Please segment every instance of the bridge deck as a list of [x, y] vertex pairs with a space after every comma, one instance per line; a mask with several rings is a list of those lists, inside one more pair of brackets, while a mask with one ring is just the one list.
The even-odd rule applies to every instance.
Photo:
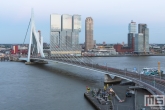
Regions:
[[[164, 96], [165, 88], [165, 80], [157, 78], [144, 75], [140, 74], [139, 74], [125, 70], [118, 69], [110, 67], [100, 65], [96, 64], [87, 63], [75, 61], [71, 61], [66, 59], [47, 58], [31, 58], [31, 60], [40, 60], [51, 61], [55, 61], [57, 62], [66, 64], [76, 66], [83, 68], [90, 69], [92, 70], [101, 72], [107, 74], [107, 73], [121, 78], [124, 79], [126, 79], [134, 82], [139, 85], [144, 87], [146, 89], [153, 94], [161, 95], [163, 94]], [[28, 58], [18, 58], [21, 60], [25, 60]]]
[[[114, 68], [110, 67], [108, 67], [96, 64], [86, 63], [78, 62], [76, 61], [72, 62], [74, 61], [69, 61], [65, 60], [65, 61], [58, 59], [46, 59], [45, 57], [45, 60], [50, 61], [57, 61], [62, 63], [69, 64], [77, 66], [84, 68], [90, 69], [95, 71], [99, 71], [104, 73], [107, 74], [107, 73], [113, 75], [117, 76], [124, 79], [131, 80], [136, 83], [136, 84], [141, 85], [147, 89], [147, 90], [153, 94], [161, 95], [163, 94], [164, 96], [165, 86], [165, 80], [161, 79], [148, 76], [139, 74], [132, 72], [124, 70]], [[152, 81], [156, 80], [155, 81], [155, 82]]]

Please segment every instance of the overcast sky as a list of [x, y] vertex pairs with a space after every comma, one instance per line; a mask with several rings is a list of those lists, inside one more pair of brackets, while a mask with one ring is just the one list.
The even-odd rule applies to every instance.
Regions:
[[[94, 22], [94, 38], [98, 44], [104, 41], [107, 43], [120, 43], [124, 42], [127, 43], [128, 25], [132, 20], [137, 23], [146, 23], [149, 29], [149, 43], [165, 43], [165, 0], [1, 0], [0, 3], [0, 43], [23, 43], [23, 42], [28, 25], [31, 15], [31, 8], [35, 9], [34, 10], [34, 17], [36, 28], [37, 30], [41, 30], [42, 35], [44, 38], [44, 42], [49, 43], [50, 33], [50, 14], [54, 13], [63, 14], [71, 14], [69, 15], [77, 14], [81, 15], [82, 23], [82, 27], [79, 39], [80, 43], [84, 43], [85, 39], [85, 18], [89, 16], [93, 18]], [[26, 42], [27, 44], [29, 41], [29, 36], [30, 30], [27, 37]]]

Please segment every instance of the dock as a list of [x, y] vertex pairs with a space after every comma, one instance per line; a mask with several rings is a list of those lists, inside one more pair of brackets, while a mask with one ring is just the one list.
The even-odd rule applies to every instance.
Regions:
[[9, 61], [9, 57], [0, 57], [0, 61], [2, 62], [3, 61]]
[[[85, 93], [84, 92], [84, 96], [91, 104], [96, 110], [114, 110], [113, 107], [112, 101], [107, 99], [100, 98], [99, 96], [93, 96], [92, 90], [91, 92]], [[108, 101], [105, 101], [106, 100]]]
[[127, 93], [129, 88], [128, 84], [127, 86], [114, 85], [116, 86], [110, 86], [105, 89], [92, 90], [92, 91], [84, 93], [84, 96], [91, 104], [96, 110], [123, 110], [124, 107], [127, 110], [134, 110], [135, 108], [135, 96], [133, 92], [131, 96], [132, 97], [126, 97], [126, 93]]

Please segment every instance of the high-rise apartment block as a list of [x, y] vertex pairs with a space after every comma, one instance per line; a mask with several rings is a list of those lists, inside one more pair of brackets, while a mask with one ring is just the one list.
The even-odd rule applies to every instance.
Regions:
[[[50, 17], [50, 47], [51, 53], [52, 55], [57, 53], [64, 54], [73, 54], [73, 53], [77, 54], [81, 54], [81, 49], [79, 45], [79, 33], [81, 30], [81, 16], [79, 15], [73, 15], [63, 14], [62, 16], [58, 14], [51, 14]], [[74, 53], [73, 51], [74, 49]]]
[[85, 21], [85, 51], [87, 51], [94, 48], [93, 34], [93, 19], [91, 17], [87, 17]]

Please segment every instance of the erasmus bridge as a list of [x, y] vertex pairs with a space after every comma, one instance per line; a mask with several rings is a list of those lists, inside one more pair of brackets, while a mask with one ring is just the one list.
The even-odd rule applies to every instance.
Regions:
[[[135, 87], [140, 88], [142, 88], [148, 90], [151, 94], [156, 95], [164, 95], [165, 93], [165, 80], [157, 77], [147, 76], [142, 74], [138, 74], [130, 71], [124, 70], [106, 66], [100, 65], [94, 62], [90, 57], [85, 56], [78, 56], [74, 55], [77, 50], [79, 50], [81, 49], [77, 46], [74, 47], [76, 48], [68, 48], [64, 47], [56, 48], [59, 46], [51, 40], [49, 41], [54, 45], [50, 48], [54, 48], [54, 53], [49, 56], [45, 56], [43, 52], [43, 42], [39, 36], [38, 32], [36, 30], [34, 20], [34, 15], [33, 10], [32, 10], [30, 22], [31, 26], [30, 33], [30, 40], [29, 44], [28, 53], [27, 57], [23, 56], [21, 56], [20, 55], [19, 60], [23, 61], [27, 64], [36, 63], [43, 63], [52, 62], [61, 63], [66, 65], [70, 65], [76, 67], [85, 69], [99, 72], [105, 74], [109, 74], [109, 75], [111, 78], [111, 80], [115, 80], [115, 78], [119, 78], [128, 80], [130, 82], [134, 82], [137, 86]], [[67, 41], [66, 40], [67, 44], [71, 44], [71, 42]], [[60, 52], [62, 51], [63, 53]], [[73, 55], [72, 53], [73, 51]]]

